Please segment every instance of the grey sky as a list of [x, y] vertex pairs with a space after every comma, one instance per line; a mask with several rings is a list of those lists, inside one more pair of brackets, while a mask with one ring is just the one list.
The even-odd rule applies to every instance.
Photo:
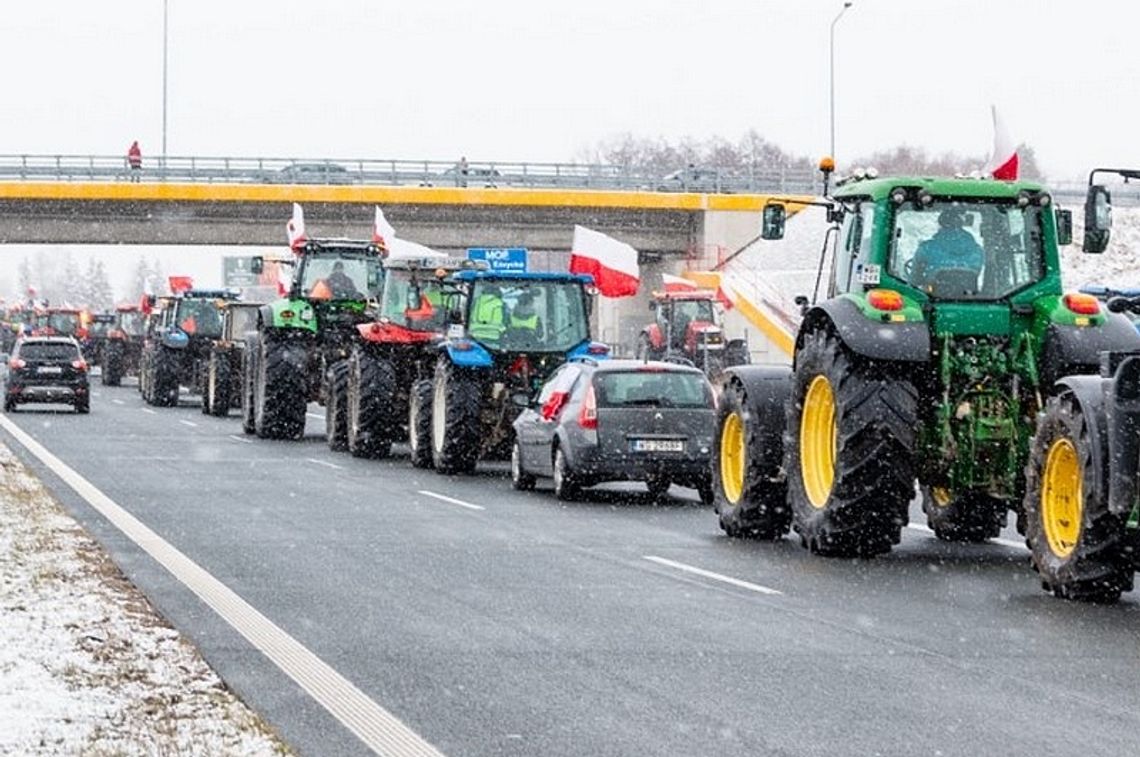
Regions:
[[[643, 0], [578, 0], [572, 3], [327, 0], [323, 1], [170, 0], [169, 145], [170, 154], [365, 157], [567, 160], [602, 138], [622, 132], [671, 138], [720, 134], [734, 139], [750, 128], [794, 151], [815, 155], [827, 151], [828, 25], [843, 3], [838, 0], [713, 0], [698, 4]], [[1094, 164], [1140, 163], [1135, 92], [1140, 66], [1133, 39], [1140, 7], [1126, 2], [858, 0], [837, 27], [837, 149], [840, 160], [906, 142], [932, 150], [982, 154], [991, 148], [990, 102], [999, 105], [1014, 139], [1035, 145], [1044, 168], [1057, 178], [1078, 177]], [[161, 151], [162, 0], [119, 0], [113, 3], [61, 0], [6, 4], [0, 58], [7, 93], [3, 152], [120, 154], [135, 137], [149, 156]]]

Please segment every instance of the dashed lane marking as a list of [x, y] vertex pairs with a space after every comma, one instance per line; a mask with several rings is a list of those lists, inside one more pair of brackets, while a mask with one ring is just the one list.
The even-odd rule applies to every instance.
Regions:
[[228, 438], [234, 441], [242, 443], [251, 444], [255, 443], [251, 440], [235, 435], [228, 435]]
[[117, 399], [112, 399], [112, 403], [116, 404], [121, 405], [125, 404], [123, 400], [119, 399], [115, 398]]
[[154, 410], [150, 408], [142, 407], [144, 408], [140, 408], [141, 411], [150, 414], [157, 414], [157, 411]]
[[477, 510], [485, 510], [485, 507], [447, 496], [426, 490], [418, 490], [418, 493], [438, 500], [463, 507], [468, 509]]
[[443, 757], [439, 751], [299, 642], [251, 606], [237, 594], [147, 527], [45, 448], [8, 418], [0, 416], [0, 426], [59, 477], [88, 503], [193, 592], [375, 753], [403, 757]]
[[[1000, 538], [990, 538], [987, 543], [996, 544], [1019, 550], [1027, 550], [1026, 543], [1010, 539]], [[933, 530], [929, 526], [913, 523], [909, 523], [906, 528], [928, 534], [934, 534]]]
[[197, 428], [198, 424], [197, 423], [184, 419], [180, 419], [179, 422], [184, 425]]
[[734, 586], [767, 595], [781, 595], [784, 593], [774, 588], [764, 586], [710, 571], [694, 566], [653, 555], [644, 555], [643, 559], [684, 572], [722, 582]]
[[338, 470], [344, 470], [343, 466], [333, 463], [325, 461], [320, 460], [315, 458], [305, 458], [309, 462]]

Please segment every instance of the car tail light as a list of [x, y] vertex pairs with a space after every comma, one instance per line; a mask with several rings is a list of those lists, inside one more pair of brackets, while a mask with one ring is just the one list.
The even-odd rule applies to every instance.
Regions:
[[585, 429], [597, 429], [598, 422], [597, 417], [597, 405], [595, 391], [592, 383], [588, 386], [578, 418], [578, 422], [581, 427]]
[[1100, 313], [1100, 308], [1099, 303], [1095, 296], [1081, 293], [1070, 293], [1063, 296], [1063, 303], [1071, 312], [1082, 315], [1096, 315]]
[[81, 372], [86, 372], [88, 368], [87, 362], [83, 359], [78, 359], [71, 362], [72, 367]]
[[10, 369], [22, 369], [26, 367], [27, 363], [23, 359], [17, 358], [10, 358], [8, 365]]
[[900, 293], [894, 290], [880, 289], [872, 289], [867, 292], [867, 300], [870, 305], [875, 308], [882, 311], [897, 311], [903, 309], [903, 299]]

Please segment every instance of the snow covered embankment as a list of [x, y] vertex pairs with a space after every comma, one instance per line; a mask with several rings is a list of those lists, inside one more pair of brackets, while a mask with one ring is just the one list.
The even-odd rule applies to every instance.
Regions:
[[202, 659], [194, 648], [162, 619], [143, 596], [7, 448], [0, 444], [0, 727], [0, 754], [39, 755], [103, 754], [226, 755], [288, 755], [288, 749], [258, 716], [239, 701]]

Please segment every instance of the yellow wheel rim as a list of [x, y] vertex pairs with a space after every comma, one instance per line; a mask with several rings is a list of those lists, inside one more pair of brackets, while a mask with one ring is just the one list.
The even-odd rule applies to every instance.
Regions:
[[721, 481], [726, 500], [735, 505], [742, 499], [744, 488], [744, 480], [746, 465], [746, 450], [743, 418], [734, 411], [726, 417], [721, 431], [720, 448], [720, 469]]
[[1083, 506], [1083, 486], [1080, 466], [1076, 449], [1069, 439], [1063, 438], [1054, 441], [1050, 447], [1046, 459], [1041, 492], [1041, 513], [1042, 523], [1049, 548], [1059, 558], [1068, 558], [1075, 549], [1080, 535]]
[[826, 376], [818, 375], [810, 383], [804, 401], [800, 430], [800, 459], [802, 476], [807, 496], [812, 506], [822, 510], [826, 505], [833, 487], [837, 443], [836, 411], [834, 393]]

